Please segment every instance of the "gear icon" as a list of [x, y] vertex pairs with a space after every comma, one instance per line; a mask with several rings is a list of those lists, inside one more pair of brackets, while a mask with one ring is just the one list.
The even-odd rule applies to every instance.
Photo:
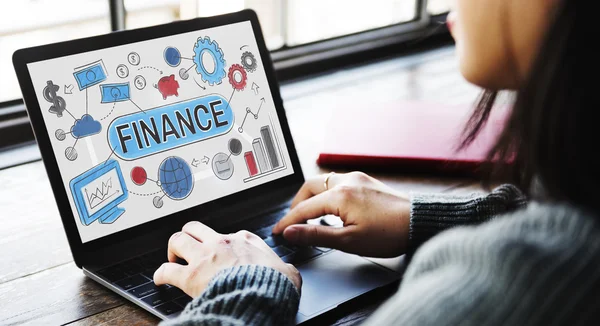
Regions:
[[[202, 80], [212, 86], [216, 84], [220, 84], [225, 76], [225, 67], [226, 63], [223, 52], [216, 41], [212, 40], [208, 37], [198, 38], [198, 39], [194, 47], [194, 53], [193, 59], [196, 66], [196, 72], [201, 75]], [[203, 66], [202, 58], [205, 53], [209, 54], [212, 58], [214, 62], [214, 69], [210, 72]]]
[[254, 55], [250, 52], [247, 51], [242, 54], [241, 58], [241, 62], [244, 68], [249, 72], [253, 72], [256, 70], [257, 66], [257, 61]]
[[[237, 64], [233, 64], [229, 69], [228, 76], [229, 82], [233, 87], [236, 90], [240, 91], [244, 89], [246, 85], [247, 77], [246, 71], [244, 69], [241, 65]], [[239, 82], [236, 78], [236, 71], [240, 75]]]

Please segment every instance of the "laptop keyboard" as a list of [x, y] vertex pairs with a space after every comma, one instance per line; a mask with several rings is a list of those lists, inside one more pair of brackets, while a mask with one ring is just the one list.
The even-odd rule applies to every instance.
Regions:
[[[181, 311], [193, 299], [175, 286], [168, 285], [156, 286], [153, 281], [154, 272], [166, 259], [164, 250], [159, 250], [109, 267], [97, 272], [113, 284], [139, 299], [147, 305], [167, 316]], [[327, 252], [332, 249], [317, 247], [300, 247], [289, 244], [283, 237], [271, 235], [272, 226], [268, 226], [253, 232], [261, 237], [284, 262], [298, 265]], [[274, 214], [281, 215], [281, 211]]]
[[181, 311], [192, 299], [192, 298], [176, 287], [169, 285], [156, 286], [152, 280], [154, 272], [161, 264], [165, 262], [165, 255], [164, 251], [156, 251], [112, 266], [100, 271], [99, 274], [118, 287], [139, 299], [147, 305], [167, 316]]

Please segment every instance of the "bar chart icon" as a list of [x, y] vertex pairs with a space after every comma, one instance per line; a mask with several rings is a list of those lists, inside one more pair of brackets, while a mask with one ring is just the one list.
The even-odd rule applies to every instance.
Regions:
[[285, 168], [281, 151], [276, 137], [273, 133], [271, 126], [267, 125], [260, 128], [260, 137], [256, 138], [252, 141], [252, 150], [244, 153], [245, 162], [250, 176], [243, 181], [247, 182], [264, 175], [273, 173], [281, 169]]
[[262, 140], [259, 138], [255, 138], [257, 139], [254, 139], [252, 144], [253, 148], [260, 171], [262, 173], [268, 172], [270, 170], [270, 166], [268, 161], [262, 144]]
[[244, 156], [250, 177], [257, 175], [259, 173], [254, 156], [253, 151], [249, 151], [244, 153]]
[[261, 127], [260, 132], [265, 144], [266, 149], [271, 166], [274, 170], [280, 166], [279, 161], [277, 155], [276, 146], [275, 146], [271, 131], [269, 125]]

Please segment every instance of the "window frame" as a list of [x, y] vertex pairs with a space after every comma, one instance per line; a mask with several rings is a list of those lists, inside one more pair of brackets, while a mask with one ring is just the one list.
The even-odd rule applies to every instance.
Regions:
[[[352, 64], [418, 50], [452, 42], [448, 29], [443, 24], [447, 14], [433, 15], [428, 14], [427, 0], [417, 0], [415, 16], [413, 20], [375, 29], [364, 31], [291, 47], [285, 46], [279, 49], [270, 51], [276, 74], [279, 81], [284, 82]], [[34, 143], [35, 139], [24, 104], [22, 99], [0, 102], [0, 137], [0, 152], [16, 146]], [[118, 31], [126, 29], [126, 12], [124, 0], [108, 0], [111, 26], [111, 31]]]

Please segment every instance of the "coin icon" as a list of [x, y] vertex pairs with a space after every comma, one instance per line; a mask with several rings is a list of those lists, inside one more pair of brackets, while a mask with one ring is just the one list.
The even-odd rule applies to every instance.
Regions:
[[134, 52], [131, 52], [128, 56], [128, 62], [132, 65], [136, 66], [139, 65], [140, 61], [140, 57], [138, 53]]
[[116, 70], [117, 75], [121, 78], [126, 78], [129, 74], [129, 70], [127, 66], [123, 64], [119, 64]]
[[144, 77], [140, 75], [139, 75], [135, 77], [134, 82], [135, 87], [139, 90], [141, 90], [145, 88], [146, 86], [146, 81]]

